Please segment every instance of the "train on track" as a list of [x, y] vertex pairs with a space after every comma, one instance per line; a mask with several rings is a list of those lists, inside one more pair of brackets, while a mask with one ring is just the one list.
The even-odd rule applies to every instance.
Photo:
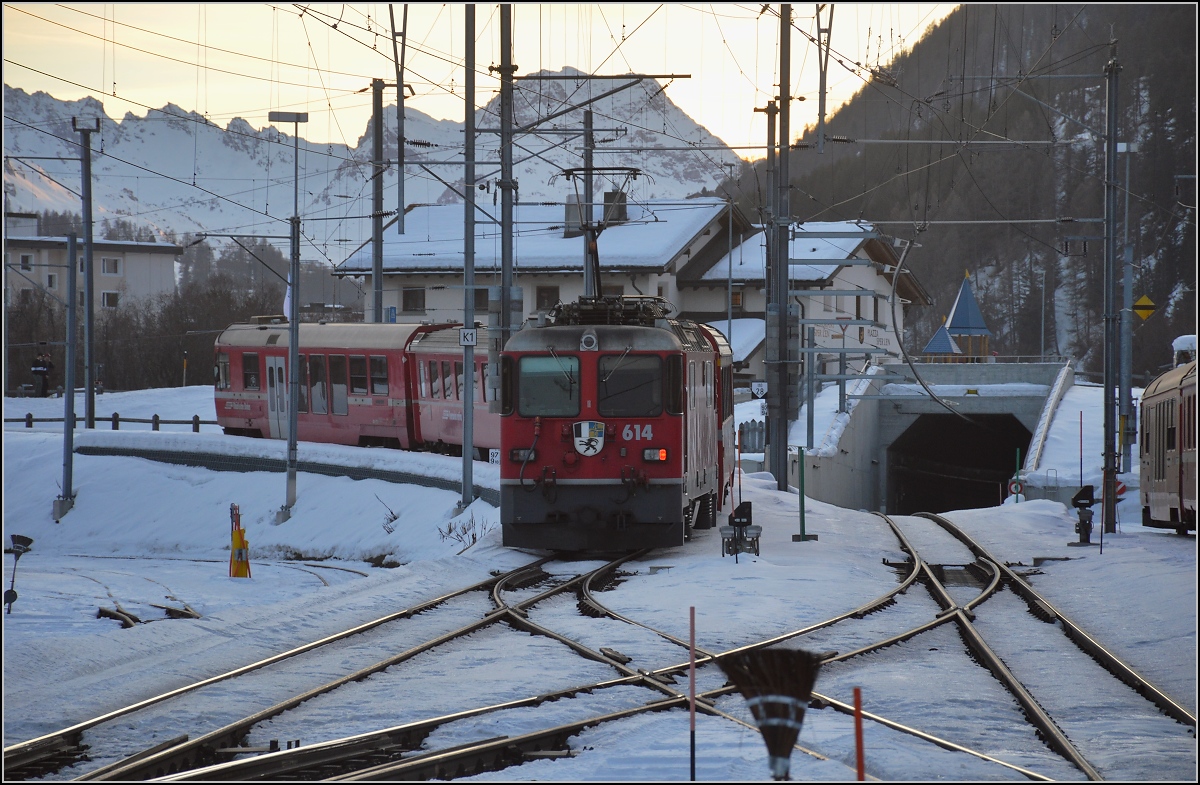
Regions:
[[[561, 305], [513, 334], [500, 356], [500, 384], [489, 385], [486, 353], [476, 355], [474, 381], [465, 372], [457, 324], [299, 324], [297, 438], [302, 441], [434, 451], [461, 455], [465, 406], [473, 407], [473, 458], [500, 461], [502, 539], [506, 546], [559, 550], [625, 550], [683, 544], [691, 528], [711, 528], [731, 491], [734, 459], [732, 351], [723, 335], [705, 324], [670, 317], [674, 306], [658, 297], [603, 296]], [[227, 434], [282, 439], [288, 436], [288, 323], [284, 317], [268, 316], [229, 326], [214, 342], [216, 420]], [[480, 329], [478, 343], [486, 345], [486, 328]], [[489, 399], [498, 386], [499, 401]]]
[[1140, 488], [1143, 526], [1172, 529], [1181, 534], [1196, 530], [1197, 458], [1197, 421], [1196, 417], [1197, 371], [1194, 336], [1190, 336], [1190, 349], [1180, 349], [1180, 340], [1175, 343], [1176, 367], [1153, 380], [1144, 390], [1140, 400], [1140, 419], [1142, 434], [1140, 464]]
[[528, 323], [508, 341], [501, 356], [501, 520], [505, 546], [577, 550], [615, 550], [682, 545], [691, 528], [711, 528], [732, 487], [733, 451], [732, 352], [723, 335], [702, 323], [669, 317], [674, 307], [660, 297], [598, 296], [558, 305], [543, 323]]
[[[474, 388], [468, 391], [457, 325], [306, 323], [299, 325], [299, 393], [297, 411], [297, 439], [304, 441], [461, 454], [465, 406], [473, 406], [473, 458], [485, 460], [500, 447], [500, 419], [488, 410], [486, 354], [475, 361]], [[274, 316], [228, 326], [215, 341], [215, 400], [217, 421], [227, 434], [268, 438], [288, 438], [288, 362], [289, 326], [285, 318]]]

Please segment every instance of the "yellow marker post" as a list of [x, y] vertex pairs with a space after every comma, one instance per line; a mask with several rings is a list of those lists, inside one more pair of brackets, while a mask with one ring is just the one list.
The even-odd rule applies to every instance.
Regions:
[[229, 577], [234, 578], [251, 578], [251, 572], [248, 554], [248, 543], [245, 536], [245, 532], [241, 525], [240, 516], [240, 511], [237, 504], [231, 504], [231, 552], [229, 568]]

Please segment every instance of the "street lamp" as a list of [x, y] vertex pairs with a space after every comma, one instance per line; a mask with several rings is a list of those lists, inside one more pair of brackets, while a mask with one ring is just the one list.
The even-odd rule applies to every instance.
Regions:
[[299, 235], [300, 219], [298, 215], [298, 123], [308, 121], [308, 113], [271, 111], [269, 115], [269, 122], [294, 122], [294, 211], [290, 221], [291, 257], [289, 273], [288, 309], [289, 331], [288, 365], [289, 371], [288, 436], [287, 459], [287, 488], [285, 505], [276, 512], [276, 524], [289, 520], [296, 496], [297, 438], [298, 421], [297, 412], [299, 397], [299, 375], [298, 368], [299, 322], [298, 295], [299, 279]]

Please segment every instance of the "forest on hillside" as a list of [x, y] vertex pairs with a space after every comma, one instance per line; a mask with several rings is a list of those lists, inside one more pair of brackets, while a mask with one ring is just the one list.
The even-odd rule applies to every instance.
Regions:
[[[1134, 316], [1133, 369], [1139, 384], [1169, 362], [1172, 338], [1196, 331], [1196, 5], [962, 5], [904, 55], [888, 64], [846, 63], [831, 51], [829, 68], [851, 68], [865, 80], [854, 100], [826, 120], [824, 153], [816, 153], [816, 123], [801, 128], [790, 152], [790, 213], [798, 221], [865, 219], [889, 235], [917, 243], [904, 261], [935, 300], [931, 307], [910, 312], [905, 345], [918, 353], [943, 321], [967, 273], [993, 336], [991, 346], [1004, 355], [1069, 355], [1093, 372], [1102, 369], [1104, 262], [1104, 197], [1107, 69], [1117, 66], [1117, 140], [1137, 150], [1117, 155], [1117, 259], [1124, 259], [1126, 235], [1133, 251], [1133, 300], [1147, 295], [1157, 308], [1146, 321]], [[762, 220], [768, 176], [765, 160], [744, 168], [735, 186], [741, 208]], [[811, 101], [796, 106], [811, 118]]]

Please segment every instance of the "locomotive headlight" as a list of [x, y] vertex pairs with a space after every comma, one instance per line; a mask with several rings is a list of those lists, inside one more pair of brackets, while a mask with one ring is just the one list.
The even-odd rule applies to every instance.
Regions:
[[668, 451], [664, 448], [647, 448], [643, 450], [643, 457], [645, 461], [652, 462], [665, 462], [668, 458]]
[[512, 448], [510, 451], [510, 459], [515, 462], [536, 461], [536, 453], [534, 449], [530, 448]]

